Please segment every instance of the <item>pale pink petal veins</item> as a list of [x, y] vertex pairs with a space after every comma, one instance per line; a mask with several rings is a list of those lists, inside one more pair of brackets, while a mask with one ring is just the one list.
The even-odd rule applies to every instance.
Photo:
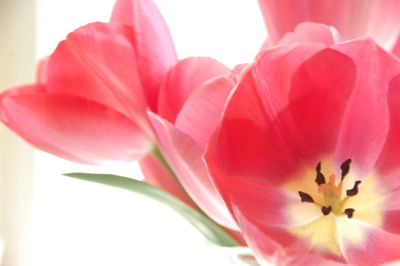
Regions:
[[150, 130], [148, 125], [146, 113], [147, 105], [138, 72], [137, 57], [132, 45], [132, 35], [129, 27], [121, 25], [100, 23], [93, 23], [82, 27], [69, 34], [66, 40], [60, 43], [50, 59], [48, 67], [48, 79], [47, 88], [49, 92], [66, 94], [78, 96], [103, 104], [120, 112], [132, 119], [146, 130]]
[[277, 43], [279, 39], [283, 37], [285, 33], [293, 31], [297, 24], [308, 21], [321, 23], [335, 27], [340, 33], [344, 40], [353, 39], [358, 37], [369, 36], [373, 38], [382, 46], [390, 50], [394, 44], [400, 31], [400, 18], [398, 15], [400, 11], [400, 2], [396, 0], [338, 0], [332, 1], [310, 0], [259, 0], [259, 2], [269, 34], [269, 37], [273, 43]]
[[211, 58], [203, 57], [196, 57], [192, 58], [187, 58], [179, 61], [169, 72], [160, 92], [159, 105], [159, 112], [160, 116], [175, 124], [177, 116], [187, 99], [192, 93], [195, 90], [208, 80], [218, 76], [227, 74], [231, 71], [226, 66]]
[[158, 95], [161, 83], [169, 69], [176, 63], [177, 58], [173, 42], [167, 26], [155, 4], [152, 0], [118, 0], [114, 8], [111, 21], [124, 24], [131, 26], [133, 33], [134, 48], [137, 55], [137, 62], [141, 79], [150, 108], [156, 113], [157, 107]]
[[158, 187], [163, 189], [184, 202], [189, 206], [194, 207], [192, 200], [191, 200], [183, 189], [178, 183], [169, 170], [165, 168], [153, 154], [149, 154], [139, 161], [140, 167], [145, 179], [145, 181]]
[[104, 106], [91, 101], [74, 96], [41, 93], [37, 94], [20, 95], [7, 97], [2, 100], [2, 108], [7, 120], [7, 125], [18, 134], [33, 145], [40, 149], [66, 159], [87, 164], [96, 164], [111, 160], [131, 161], [140, 157], [151, 145], [143, 131], [129, 119], [117, 112]]
[[236, 225], [228, 211], [225, 204], [211, 179], [208, 174], [202, 159], [203, 150], [189, 137], [165, 120], [153, 113], [149, 113], [150, 120], [154, 127], [160, 149], [186, 191], [200, 208], [212, 218], [219, 223], [229, 228], [236, 229]]
[[[319, 266], [342, 266], [346, 264], [338, 258], [333, 258], [328, 254], [323, 253], [313, 250], [309, 250], [307, 246], [305, 246], [303, 242], [297, 240], [282, 228], [268, 227], [259, 228], [244, 218], [239, 220], [241, 230], [246, 239], [257, 239], [257, 241], [252, 241], [248, 242], [250, 248], [251, 248], [260, 264], [261, 265], [274, 265], [297, 266], [308, 266], [312, 265]], [[241, 217], [240, 215], [236, 213], [236, 217]]]
[[[381, 265], [385, 263], [392, 262], [400, 259], [400, 254], [399, 250], [400, 244], [400, 235], [390, 233], [378, 228], [369, 226], [368, 224], [358, 222], [354, 220], [356, 231], [353, 235], [345, 236], [342, 239], [342, 247], [344, 254], [344, 256], [349, 264], [359, 266], [372, 266]], [[354, 242], [355, 235], [357, 231], [364, 233], [363, 240]]]
[[387, 96], [389, 87], [389, 83], [396, 74], [400, 72], [400, 64], [395, 58], [384, 51], [371, 40], [367, 39], [366, 40], [344, 43], [333, 48], [349, 56], [357, 67], [357, 76], [353, 91], [346, 110], [341, 127], [339, 140], [337, 144], [335, 156], [337, 167], [348, 158], [352, 159], [360, 175], [364, 175], [368, 174], [375, 164], [382, 150], [389, 128], [389, 119], [388, 100]]
[[257, 241], [249, 241], [248, 243], [261, 265], [275, 265], [300, 266], [318, 265], [335, 266], [344, 265], [340, 258], [330, 256], [329, 254], [323, 253], [309, 249], [302, 241], [298, 241], [294, 236], [287, 232], [285, 228], [267, 226], [259, 227], [247, 217], [243, 215], [237, 207], [233, 211], [240, 227], [243, 235], [246, 239], [257, 239]]

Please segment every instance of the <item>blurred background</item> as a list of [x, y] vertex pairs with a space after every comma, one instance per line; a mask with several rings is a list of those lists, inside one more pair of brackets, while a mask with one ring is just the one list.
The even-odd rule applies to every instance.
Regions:
[[[35, 150], [8, 130], [5, 126], [0, 125], [0, 236], [5, 245], [3, 260], [3, 266], [66, 266], [111, 265], [115, 266], [142, 265], [224, 265], [218, 253], [209, 248], [206, 241], [183, 219], [165, 206], [141, 196], [107, 187], [75, 180], [62, 176], [62, 173], [81, 171], [118, 174], [137, 178], [141, 175], [136, 163], [110, 165], [99, 167], [90, 167], [71, 163]], [[53, 51], [59, 41], [65, 38], [67, 33], [82, 25], [96, 21], [108, 21], [115, 0], [0, 0], [0, 90], [34, 81], [35, 74], [35, 62]], [[156, 0], [173, 36], [179, 57], [196, 56], [211, 56], [231, 67], [241, 63], [251, 62], [266, 36], [262, 19], [256, 0]]]

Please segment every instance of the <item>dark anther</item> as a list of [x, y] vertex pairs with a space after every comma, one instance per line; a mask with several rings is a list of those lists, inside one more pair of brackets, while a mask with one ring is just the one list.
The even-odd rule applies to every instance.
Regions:
[[316, 167], [316, 171], [319, 172], [321, 171], [321, 162], [319, 162]]
[[352, 219], [355, 210], [352, 208], [348, 208], [344, 210], [344, 212], [350, 220], [351, 217]]
[[351, 189], [346, 191], [347, 196], [353, 196], [357, 194], [358, 194], [358, 185], [362, 182], [360, 181], [356, 181], [353, 188]]
[[327, 207], [323, 206], [321, 209], [321, 212], [324, 213], [322, 214], [326, 216], [327, 215], [332, 211], [332, 207], [331, 206]]
[[342, 172], [341, 176], [341, 180], [345, 179], [344, 178], [348, 173], [350, 169], [350, 165], [352, 161], [351, 159], [347, 159], [346, 161], [341, 164], [341, 168]]
[[301, 202], [308, 202], [313, 203], [314, 201], [312, 197], [308, 194], [301, 191], [298, 192], [301, 199]]
[[315, 181], [318, 185], [325, 184], [326, 182], [325, 177], [321, 172], [321, 163], [320, 161], [317, 165], [316, 169], [317, 173], [317, 175]]

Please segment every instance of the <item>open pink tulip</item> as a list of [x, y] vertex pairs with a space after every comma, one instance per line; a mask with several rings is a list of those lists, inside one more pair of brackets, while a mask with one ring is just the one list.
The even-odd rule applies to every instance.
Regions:
[[88, 164], [97, 164], [109, 160], [129, 161], [141, 158], [153, 149], [154, 136], [147, 117], [147, 109], [157, 111], [158, 97], [161, 83], [170, 67], [176, 63], [176, 54], [168, 29], [152, 0], [118, 0], [110, 23], [93, 23], [82, 27], [69, 34], [66, 40], [62, 41], [52, 55], [41, 64], [37, 85], [15, 88], [0, 95], [0, 119], [14, 131], [38, 148], [66, 159]]
[[384, 264], [400, 260], [400, 87], [400, 62], [369, 39], [359, 40], [337, 44], [322, 42], [308, 42], [283, 45], [264, 51], [249, 69], [232, 95], [222, 119], [208, 146], [206, 158], [210, 173], [248, 243], [261, 263], [274, 263], [278, 265], [340, 265], [347, 264], [363, 266]]
[[227, 97], [235, 85], [235, 75], [230, 73], [230, 69], [213, 59], [200, 57], [196, 58], [189, 58], [182, 60], [169, 72], [160, 92], [159, 114], [148, 113], [155, 131], [159, 146], [169, 164], [176, 174], [182, 185], [197, 205], [212, 218], [219, 223], [230, 228], [236, 229], [237, 227], [220, 195], [208, 174], [202, 158], [208, 140], [220, 119]]
[[307, 21], [321, 23], [337, 28], [344, 40], [360, 37], [368, 36], [373, 38], [379, 44], [388, 50], [393, 48], [400, 33], [400, 1], [396, 0], [259, 0], [260, 5], [268, 31], [270, 41], [274, 44], [288, 32], [293, 31], [297, 24]]

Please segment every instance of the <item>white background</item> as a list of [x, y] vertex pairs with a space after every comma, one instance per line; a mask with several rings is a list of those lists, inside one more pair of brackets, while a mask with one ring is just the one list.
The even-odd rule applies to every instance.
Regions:
[[[78, 181], [62, 176], [61, 173], [81, 171], [114, 173], [139, 178], [140, 173], [135, 163], [111, 165], [107, 167], [93, 168], [71, 163], [37, 151], [35, 163], [34, 192], [34, 210], [32, 261], [32, 266], [72, 266], [185, 265], [224, 265], [218, 253], [207, 247], [207, 242], [184, 220], [169, 209], [156, 202], [135, 194], [95, 184]], [[240, 63], [250, 62], [261, 45], [266, 35], [257, 0], [160, 0], [157, 3], [168, 24], [174, 39], [179, 57], [196, 56], [212, 56], [231, 67]], [[64, 39], [67, 33], [80, 26], [93, 21], [106, 21], [109, 17], [114, 1], [108, 0], [38, 0], [37, 53], [38, 58], [49, 54], [60, 40]]]

